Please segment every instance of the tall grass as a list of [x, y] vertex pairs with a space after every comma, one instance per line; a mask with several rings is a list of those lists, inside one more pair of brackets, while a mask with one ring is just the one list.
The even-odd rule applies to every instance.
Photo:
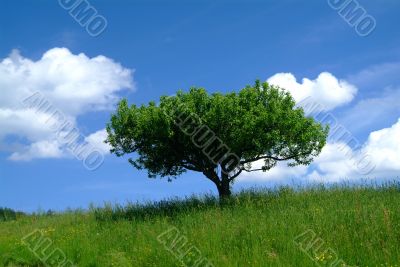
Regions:
[[400, 190], [398, 184], [376, 187], [319, 187], [297, 190], [286, 188], [278, 190], [251, 190], [240, 192], [222, 203], [212, 196], [207, 196], [182, 200], [175, 199], [145, 204], [107, 205], [100, 207], [92, 207], [87, 211], [71, 211], [49, 215], [39, 214], [20, 217], [12, 221], [0, 222], [0, 266], [45, 266], [20, 239], [36, 229], [40, 229], [45, 236], [54, 241], [53, 246], [62, 250], [71, 261], [80, 266], [184, 266], [158, 239], [159, 235], [174, 227], [211, 262], [215, 266], [324, 266], [328, 263], [323, 251], [310, 250], [306, 254], [295, 241], [296, 237], [308, 230], [312, 231], [323, 242], [325, 248], [329, 248], [349, 266], [398, 266], [400, 259]]

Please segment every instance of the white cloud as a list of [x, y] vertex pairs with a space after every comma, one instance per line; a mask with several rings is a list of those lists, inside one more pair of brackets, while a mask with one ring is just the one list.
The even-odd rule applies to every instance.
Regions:
[[[292, 167], [288, 167], [286, 162], [280, 162], [273, 168], [268, 171], [264, 172], [259, 171], [255, 172], [244, 172], [238, 177], [238, 181], [242, 182], [247, 181], [279, 181], [287, 179], [295, 179], [306, 174], [308, 167], [303, 165]], [[257, 169], [263, 167], [263, 159], [258, 161], [252, 164], [252, 169]]]
[[15, 108], [0, 108], [0, 140], [8, 135], [16, 135], [20, 137], [25, 137], [32, 141], [39, 140], [46, 138], [50, 138], [52, 134], [50, 129], [46, 126], [46, 122], [49, 118], [49, 114], [43, 112], [39, 112], [35, 113], [34, 109], [29, 109], [21, 107]]
[[[291, 178], [314, 182], [336, 182], [363, 179], [373, 179], [377, 178], [394, 179], [399, 176], [400, 166], [400, 118], [397, 123], [388, 128], [383, 129], [376, 131], [370, 133], [368, 139], [359, 150], [354, 150], [347, 144], [342, 142], [332, 143], [327, 143], [319, 155], [309, 167], [305, 166], [289, 167], [283, 163], [268, 172], [256, 172], [242, 175], [240, 181], [289, 181]], [[260, 160], [254, 167], [260, 167], [262, 162]]]
[[[248, 173], [244, 172], [240, 177], [239, 181], [273, 181], [277, 182], [281, 181], [290, 181], [292, 180], [320, 182], [324, 181], [329, 182], [335, 182], [349, 178], [349, 176], [353, 177], [356, 173], [355, 168], [351, 159], [353, 155], [353, 152], [350, 147], [343, 143], [328, 143], [323, 149], [319, 155], [310, 166], [301, 165], [293, 167], [289, 167], [286, 162], [281, 162], [277, 164], [277, 166], [266, 172], [254, 172]], [[253, 170], [261, 167], [263, 162], [258, 160], [254, 165]]]
[[63, 153], [59, 146], [58, 142], [54, 140], [52, 141], [42, 141], [36, 142], [30, 145], [29, 148], [22, 153], [20, 152], [14, 152], [10, 157], [11, 160], [20, 161], [28, 161], [32, 159], [33, 158], [59, 158], [63, 156]]
[[357, 88], [353, 85], [344, 80], [339, 80], [334, 76], [327, 72], [322, 72], [314, 81], [307, 78], [303, 78], [302, 83], [298, 83], [294, 75], [290, 73], [278, 73], [267, 79], [267, 82], [285, 89], [290, 92], [296, 101], [299, 102], [311, 96], [314, 101], [322, 106], [324, 110], [331, 110], [339, 106], [349, 103], [353, 99], [357, 92]]
[[[87, 112], [109, 109], [118, 101], [118, 92], [125, 89], [134, 90], [133, 71], [125, 68], [111, 59], [101, 56], [90, 58], [82, 53], [77, 55], [73, 54], [66, 48], [54, 48], [47, 51], [39, 60], [34, 61], [22, 56], [15, 50], [6, 58], [0, 61], [0, 143], [8, 136], [15, 136], [19, 139], [24, 140], [25, 147], [20, 151], [14, 151], [10, 158], [14, 160], [28, 160], [34, 158], [56, 158], [68, 155], [66, 150], [49, 127], [49, 119], [55, 110], [59, 110], [68, 121], [75, 127], [77, 117]], [[23, 104], [23, 100], [37, 92], [51, 105], [51, 109], [44, 108], [39, 111], [28, 107]], [[94, 142], [100, 133], [96, 133], [88, 138], [88, 142]], [[101, 150], [105, 151], [104, 145], [99, 143], [96, 145], [101, 145]]]
[[327, 143], [321, 152], [321, 153], [315, 160], [312, 165], [312, 171], [307, 176], [308, 179], [312, 181], [323, 182], [338, 182], [344, 180], [355, 178], [355, 176], [360, 175], [356, 170], [357, 162], [357, 154], [346, 144], [341, 142], [339, 143]]
[[0, 65], [0, 88], [2, 95], [0, 107], [15, 107], [19, 105], [20, 101], [34, 92], [39, 91], [49, 100], [66, 114], [73, 115], [78, 115], [87, 111], [96, 110], [107, 108], [114, 103], [117, 98], [116, 93], [123, 89], [133, 88], [132, 77], [132, 71], [124, 68], [119, 64], [103, 56], [98, 56], [91, 59], [84, 54], [75, 55], [65, 48], [53, 48], [45, 53], [39, 61], [32, 61], [21, 56], [18, 51], [14, 50], [8, 58], [3, 59]]
[[370, 179], [378, 177], [383, 178], [396, 178], [400, 170], [400, 118], [397, 123], [388, 128], [381, 129], [370, 133], [368, 139], [360, 149], [356, 151], [352, 150], [348, 145], [341, 143], [327, 144], [320, 155], [315, 161], [314, 165], [318, 169], [309, 177], [321, 180], [336, 181], [348, 179], [357, 179], [361, 178]]
[[107, 133], [105, 129], [101, 130], [100, 130], [86, 137], [85, 140], [87, 143], [93, 147], [97, 148], [96, 149], [104, 154], [108, 154], [110, 152], [111, 146], [108, 144], [103, 141], [105, 141], [107, 137]]
[[372, 132], [369, 136], [364, 148], [365, 153], [371, 156], [372, 159], [376, 166], [376, 172], [383, 172], [400, 171], [400, 118], [396, 123], [389, 128], [384, 129]]

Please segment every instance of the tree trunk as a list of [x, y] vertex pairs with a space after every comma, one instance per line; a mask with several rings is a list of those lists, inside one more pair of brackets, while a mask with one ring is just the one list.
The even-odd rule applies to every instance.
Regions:
[[220, 183], [221, 184], [217, 185], [219, 195], [220, 199], [229, 198], [231, 195], [230, 182], [227, 180], [223, 179]]
[[218, 190], [220, 200], [229, 198], [231, 195], [230, 181], [228, 175], [223, 173], [221, 174], [221, 178], [219, 178], [217, 174], [212, 172], [203, 172], [208, 179], [210, 179], [216, 186]]

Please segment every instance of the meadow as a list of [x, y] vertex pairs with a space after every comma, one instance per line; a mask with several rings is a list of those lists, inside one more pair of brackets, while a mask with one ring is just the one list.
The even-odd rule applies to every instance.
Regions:
[[[86, 210], [65, 211], [61, 213], [19, 214], [0, 220], [0, 266], [57, 266], [54, 254], [48, 255], [56, 250], [67, 258], [63, 266], [71, 264], [81, 266], [236, 266], [400, 266], [400, 186], [396, 184], [377, 187], [315, 187], [295, 191], [288, 188], [273, 190], [264, 189], [243, 191], [220, 203], [217, 198], [210, 196], [188, 198], [183, 200], [175, 199], [155, 203], [139, 204], [93, 206]], [[43, 240], [49, 241], [45, 247]]]

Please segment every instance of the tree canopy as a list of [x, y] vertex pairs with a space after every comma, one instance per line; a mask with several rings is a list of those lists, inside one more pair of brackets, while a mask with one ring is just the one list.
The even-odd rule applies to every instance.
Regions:
[[[106, 142], [110, 144], [113, 152], [118, 156], [134, 153], [128, 161], [138, 169], [147, 169], [149, 177], [163, 177], [174, 178], [189, 170], [202, 173], [215, 184], [221, 197], [229, 196], [231, 192], [231, 183], [244, 171], [267, 171], [281, 161], [287, 161], [288, 166], [308, 165], [321, 151], [326, 142], [329, 126], [323, 126], [310, 117], [306, 117], [302, 108], [296, 106], [294, 100], [287, 90], [257, 81], [254, 86], [248, 86], [238, 92], [209, 94], [205, 89], [192, 87], [188, 92], [178, 91], [175, 96], [161, 96], [159, 103], [151, 102], [147, 105], [128, 105], [127, 100], [122, 100], [107, 126], [108, 137]], [[253, 168], [255, 161], [263, 161], [261, 168]]]

